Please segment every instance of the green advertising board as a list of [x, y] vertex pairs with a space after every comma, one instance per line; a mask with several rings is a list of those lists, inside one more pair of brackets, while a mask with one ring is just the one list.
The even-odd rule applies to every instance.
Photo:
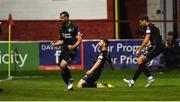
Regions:
[[[38, 43], [36, 42], [13, 42], [11, 45], [11, 70], [17, 71], [38, 70], [39, 66], [39, 50]], [[6, 42], [0, 42], [0, 70], [2, 70], [6, 71], [8, 68], [8, 43]]]

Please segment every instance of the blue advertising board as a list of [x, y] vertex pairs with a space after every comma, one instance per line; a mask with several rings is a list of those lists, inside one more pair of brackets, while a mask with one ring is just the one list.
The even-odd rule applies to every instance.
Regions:
[[[39, 51], [40, 65], [40, 70], [51, 70], [55, 69], [54, 70], [58, 69], [58, 66], [57, 66], [59, 62], [59, 57], [61, 53], [61, 46], [52, 47], [50, 44], [50, 42], [40, 42], [39, 45], [39, 49], [40, 53]], [[82, 64], [81, 59], [81, 52], [80, 48], [78, 48], [78, 52], [76, 57], [75, 58], [72, 62], [72, 66], [74, 65], [78, 66], [76, 65], [80, 65]], [[74, 68], [76, 68], [75, 66]]]
[[[137, 63], [136, 65], [137, 58], [138, 56], [134, 56], [135, 52], [137, 47], [141, 45], [142, 41], [143, 40], [115, 40], [111, 39], [113, 40], [109, 40], [109, 47], [108, 49], [110, 53], [112, 59], [111, 59], [114, 64], [117, 68], [137, 68]], [[98, 48], [98, 41], [100, 40], [83, 40], [83, 41], [78, 50], [78, 54], [77, 55], [73, 61], [71, 66], [69, 67], [72, 69], [78, 69], [80, 70], [85, 69], [90, 69], [93, 63], [96, 59], [100, 52]], [[39, 43], [39, 47], [40, 53], [39, 51], [40, 63], [40, 70], [48, 70], [59, 69], [57, 65], [59, 62], [59, 56], [61, 53], [61, 46], [56, 47], [52, 47], [50, 46], [50, 42], [41, 42]], [[159, 55], [151, 61], [148, 65], [151, 66], [159, 66], [160, 58], [161, 55]], [[109, 68], [109, 65], [107, 64], [106, 63], [105, 68]], [[144, 48], [139, 55], [143, 53], [145, 50], [145, 48]]]
[[[110, 40], [109, 43], [109, 48], [108, 48], [112, 59], [111, 59], [113, 63], [114, 63], [117, 68], [127, 68], [125, 67], [132, 68], [136, 68], [137, 66], [136, 62], [138, 57], [134, 56], [136, 48], [142, 43], [142, 40]], [[84, 53], [85, 51], [84, 58], [84, 68], [89, 69], [91, 66], [93, 62], [96, 58], [96, 57], [99, 53], [98, 46], [98, 40], [88, 41], [90, 40], [83, 42], [84, 46]], [[151, 65], [155, 65], [158, 64], [159, 60], [159, 57], [156, 57], [151, 63]], [[144, 48], [141, 53], [142, 53], [146, 50]], [[108, 65], [104, 67], [106, 68], [110, 67]]]

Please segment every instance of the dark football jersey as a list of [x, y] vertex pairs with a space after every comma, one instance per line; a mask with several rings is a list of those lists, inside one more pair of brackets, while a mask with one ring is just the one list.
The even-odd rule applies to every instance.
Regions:
[[94, 63], [97, 63], [95, 62], [99, 59], [103, 60], [102, 61], [100, 65], [95, 71], [101, 71], [107, 61], [110, 65], [112, 63], [110, 55], [108, 52], [109, 51], [101, 51], [101, 52], [97, 57], [97, 58]]
[[60, 38], [59, 39], [64, 41], [63, 46], [63, 48], [65, 48], [69, 45], [72, 45], [76, 43], [77, 41], [77, 40], [76, 36], [80, 34], [81, 34], [78, 27], [74, 25], [70, 22], [68, 25], [62, 25], [60, 31]]
[[150, 23], [149, 23], [147, 28], [146, 26], [146, 34], [151, 34], [150, 37], [150, 39], [151, 45], [158, 46], [162, 46], [163, 44], [162, 40], [162, 36], [160, 35], [160, 31], [157, 25]]

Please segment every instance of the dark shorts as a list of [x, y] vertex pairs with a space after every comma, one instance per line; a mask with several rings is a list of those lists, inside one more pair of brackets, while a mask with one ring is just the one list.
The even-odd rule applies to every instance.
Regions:
[[144, 52], [143, 56], [144, 54], [147, 58], [147, 62], [152, 60], [154, 58], [161, 54], [163, 51], [163, 47], [153, 46], [155, 47], [151, 47], [147, 48], [148, 49]]
[[69, 64], [71, 64], [72, 61], [75, 57], [77, 53], [77, 51], [76, 51], [62, 50], [62, 51], [59, 57], [59, 63], [63, 60], [64, 60]]
[[101, 72], [94, 72], [93, 74], [88, 76], [89, 75], [84, 75], [82, 79], [86, 81], [86, 83], [92, 83], [96, 82], [99, 78], [101, 74]]

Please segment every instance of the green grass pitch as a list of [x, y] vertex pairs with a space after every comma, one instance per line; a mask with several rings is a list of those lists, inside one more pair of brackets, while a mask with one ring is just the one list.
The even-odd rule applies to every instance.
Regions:
[[[151, 101], [149, 100], [158, 101], [175, 101], [175, 100], [179, 101], [180, 99], [180, 70], [176, 69], [168, 72], [163, 73], [165, 74], [160, 74], [157, 72], [152, 72], [156, 80], [154, 84], [151, 87], [147, 88], [144, 87], [146, 83], [146, 78], [142, 72], [142, 74], [136, 82], [134, 87], [133, 88], [129, 88], [122, 80], [124, 78], [131, 78], [134, 73], [134, 70], [126, 69], [121, 69], [113, 71], [109, 70], [103, 70], [103, 72], [101, 78], [97, 81], [100, 82], [107, 82], [112, 84], [115, 85], [115, 88], [103, 88], [105, 89], [95, 88], [77, 89], [76, 86], [74, 91], [68, 92], [63, 91], [66, 87], [60, 76], [59, 71], [50, 71], [28, 72], [17, 72], [14, 74], [16, 78], [12, 79], [14, 80], [9, 80], [0, 82], [0, 88], [1, 88], [5, 89], [0, 93], [0, 101], [133, 101]], [[72, 71], [72, 74], [75, 80], [74, 85], [75, 87], [80, 78], [84, 75], [85, 71]], [[24, 76], [30, 76], [29, 78], [27, 77], [21, 77]], [[34, 77], [36, 76], [41, 76], [38, 78]]]

